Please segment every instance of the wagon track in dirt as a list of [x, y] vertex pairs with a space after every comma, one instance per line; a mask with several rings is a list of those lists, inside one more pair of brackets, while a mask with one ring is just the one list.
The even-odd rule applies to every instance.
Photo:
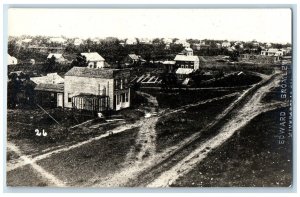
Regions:
[[261, 87], [252, 97], [242, 108], [242, 109], [223, 125], [217, 135], [202, 143], [193, 151], [188, 155], [171, 168], [163, 173], [157, 178], [147, 185], [147, 187], [168, 187], [173, 183], [181, 176], [186, 174], [205, 158], [210, 151], [216, 148], [222, 144], [227, 140], [238, 130], [244, 126], [259, 114], [284, 106], [284, 104], [280, 102], [268, 105], [261, 104], [261, 100], [265, 93], [269, 90], [276, 85], [276, 81], [274, 80], [265, 86]]
[[[165, 171], [168, 171], [170, 168], [190, 154], [195, 148], [195, 143], [197, 146], [200, 141], [202, 143], [210, 139], [208, 138], [216, 135], [216, 131], [220, 129], [219, 127], [226, 123], [229, 115], [231, 115], [231, 112], [240, 110], [239, 108], [243, 107], [245, 103], [249, 103], [249, 97], [252, 98], [253, 94], [260, 89], [260, 88], [273, 81], [274, 83], [274, 78], [278, 76], [278, 72], [271, 76], [264, 76], [263, 80], [249, 89], [243, 92], [241, 96], [226, 109], [212, 122], [203, 129], [198, 133], [193, 134], [192, 136], [181, 143], [175, 148], [169, 151], [168, 155], [157, 155], [157, 158], [152, 161], [153, 163], [146, 167], [144, 164], [144, 168], [139, 175], [129, 178], [126, 183], [122, 182], [121, 184], [117, 184], [117, 186], [134, 187], [146, 186], [152, 182], [157, 178]], [[260, 96], [260, 98], [265, 94], [264, 90]]]

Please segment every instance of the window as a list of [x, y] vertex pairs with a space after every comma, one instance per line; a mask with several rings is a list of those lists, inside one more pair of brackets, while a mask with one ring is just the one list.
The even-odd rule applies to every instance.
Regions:
[[125, 93], [124, 93], [120, 96], [122, 96], [122, 98], [121, 102], [125, 102], [125, 96], [126, 98]]
[[68, 93], [68, 101], [69, 103], [72, 102], [72, 98], [70, 93]]
[[117, 105], [121, 104], [120, 103], [120, 95], [116, 95], [117, 99]]
[[118, 79], [116, 79], [115, 82], [115, 89], [119, 88], [118, 87]]
[[128, 102], [129, 98], [128, 100], [128, 93], [125, 93], [125, 102]]

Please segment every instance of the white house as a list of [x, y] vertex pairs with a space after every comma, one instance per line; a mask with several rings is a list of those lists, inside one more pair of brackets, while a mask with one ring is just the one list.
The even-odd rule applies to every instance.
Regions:
[[261, 55], [270, 56], [283, 56], [283, 51], [278, 49], [272, 48], [264, 50], [261, 51]]
[[176, 39], [175, 44], [182, 44], [182, 46], [186, 48], [191, 46], [190, 45], [186, 40], [177, 40]]
[[231, 46], [230, 42], [222, 42], [221, 46], [224, 48], [227, 48]]
[[105, 59], [100, 55], [96, 52], [89, 52], [85, 53], [81, 53], [81, 56], [85, 57], [87, 63], [87, 67], [90, 68], [104, 68], [105, 66], [105, 62], [104, 64]]
[[136, 45], [137, 43], [137, 39], [135, 38], [127, 38], [126, 43], [128, 45]]

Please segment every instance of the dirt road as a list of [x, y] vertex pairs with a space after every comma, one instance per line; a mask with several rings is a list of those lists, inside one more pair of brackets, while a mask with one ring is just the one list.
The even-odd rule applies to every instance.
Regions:
[[220, 130], [219, 134], [206, 141], [203, 143], [187, 156], [170, 169], [164, 172], [157, 178], [146, 186], [149, 187], [167, 187], [173, 183], [177, 179], [181, 176], [185, 175], [207, 156], [209, 152], [222, 144], [232, 136], [236, 131], [244, 126], [252, 119], [261, 113], [271, 110], [283, 105], [282, 103], [277, 103], [270, 105], [266, 105], [261, 103], [262, 98], [272, 87], [276, 86], [279, 80], [279, 76], [278, 76], [268, 84], [258, 89], [248, 102], [237, 112], [232, 117]]

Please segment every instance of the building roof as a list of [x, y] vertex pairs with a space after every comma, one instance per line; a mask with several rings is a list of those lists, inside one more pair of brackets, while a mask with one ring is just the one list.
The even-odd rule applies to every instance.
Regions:
[[193, 69], [189, 68], [179, 68], [176, 70], [176, 74], [185, 74], [185, 75], [189, 74], [193, 72]]
[[175, 61], [163, 61], [162, 64], [169, 65], [171, 64], [172, 65], [176, 63]]
[[30, 80], [37, 84], [42, 84], [40, 83], [49, 84], [55, 84], [64, 83], [64, 79], [56, 73], [50, 73], [45, 76], [39, 77], [31, 77]]
[[87, 53], [81, 53], [82, 56], [86, 57], [86, 61], [104, 61], [105, 59], [96, 52], [91, 52]]
[[134, 60], [139, 60], [140, 57], [138, 55], [134, 54], [128, 54], [129, 57]]
[[63, 43], [66, 41], [64, 38], [58, 37], [53, 37], [49, 39], [50, 42]]
[[66, 76], [75, 76], [80, 77], [97, 78], [103, 78], [110, 79], [114, 78], [114, 76], [122, 70], [118, 69], [97, 69], [85, 67], [74, 67], [68, 71], [65, 75]]
[[39, 91], [55, 92], [64, 92], [64, 84], [47, 84], [41, 83], [37, 85], [34, 90]]
[[175, 59], [173, 60], [178, 61], [199, 61], [199, 60], [198, 56], [192, 56], [180, 55], [176, 55]]
[[63, 55], [62, 54], [54, 53], [50, 53], [47, 57], [47, 59], [53, 58], [51, 57], [53, 56], [57, 59], [59, 59], [63, 57]]
[[184, 50], [184, 51], [193, 52], [193, 49], [189, 48], [191, 47], [186, 47]]
[[265, 51], [272, 52], [277, 52], [281, 50], [274, 48], [270, 48]]

